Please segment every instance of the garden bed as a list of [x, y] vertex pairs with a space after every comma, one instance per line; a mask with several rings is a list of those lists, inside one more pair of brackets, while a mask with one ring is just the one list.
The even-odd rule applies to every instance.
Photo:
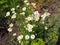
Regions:
[[[22, 32], [20, 32], [20, 28], [18, 26], [21, 22], [25, 21], [24, 20], [20, 22], [16, 22], [13, 19], [12, 21], [9, 21], [10, 19], [8, 20], [8, 17], [7, 18], [6, 17], [4, 17], [4, 15], [6, 12], [7, 11], [7, 8], [11, 8], [11, 7], [8, 7], [6, 6], [7, 8], [4, 7], [4, 8], [2, 8], [3, 6], [2, 5], [4, 5], [4, 4], [0, 3], [0, 7], [1, 7], [0, 12], [1, 12], [0, 17], [1, 17], [1, 20], [0, 20], [0, 45], [21, 45], [18, 43], [18, 41], [16, 41], [16, 38], [18, 36], [18, 34], [22, 34]], [[43, 14], [45, 11], [47, 11], [48, 8], [48, 12], [50, 13], [52, 18], [54, 18], [58, 16], [59, 19], [58, 20], [58, 22], [56, 22], [59, 25], [60, 23], [59, 23], [60, 22], [60, 0], [53, 0], [53, 1], [49, 2], [48, 3], [46, 2], [46, 5], [44, 5], [45, 2], [43, 2], [43, 4], [41, 4], [42, 6], [40, 7], [40, 4], [38, 4], [39, 2], [37, 2], [38, 5], [36, 5], [37, 6], [37, 8], [33, 7], [34, 12], [36, 10], [41, 14]], [[13, 26], [13, 31], [12, 32], [8, 32], [7, 29], [9, 28], [9, 25], [10, 23], [14, 23], [15, 24], [15, 26]], [[56, 45], [58, 44], [58, 45], [60, 45], [60, 35], [58, 35], [58, 40], [57, 41], [55, 40], [57, 42]], [[15, 37], [12, 36], [12, 34], [16, 33], [17, 34], [17, 36]], [[50, 43], [46, 43], [46, 42], [44, 42], [45, 43], [45, 45], [50, 45]], [[34, 1], [30, 0], [31, 2], [34, 2]], [[15, 40], [16, 41], [16, 43], [14, 41], [11, 40]], [[22, 3], [22, 2], [18, 2], [18, 3]], [[4, 14], [1, 13], [4, 12]], [[60, 29], [60, 26], [59, 26], [59, 29]], [[9, 11], [10, 9], [8, 9]], [[58, 32], [59, 34], [60, 32]], [[39, 37], [39, 35], [37, 37]], [[13, 38], [13, 39], [10, 39]], [[25, 42], [28, 43], [28, 42]], [[52, 42], [55, 43], [55, 42]], [[51, 44], [54, 45], [54, 44]], [[9, 2], [7, 4], [9, 3]], [[44, 40], [44, 41], [46, 41]], [[9, 41], [11, 41], [9, 42]], [[34, 42], [34, 43], [36, 43]], [[34, 44], [32, 43], [32, 44]], [[14, 1], [13, 2], [14, 2]], [[14, 4], [15, 5], [15, 4]], [[2, 7], [1, 6], [2, 6]], [[5, 12], [4, 11], [5, 11]], [[3, 18], [2, 17], [3, 17]], [[17, 20], [17, 19], [16, 19]], [[19, 20], [19, 19], [18, 19]], [[44, 35], [45, 36], [45, 35]], [[43, 37], [44, 38], [44, 37]], [[55, 37], [56, 38], [56, 37]], [[43, 42], [43, 41], [42, 42]], [[26, 44], [25, 44], [26, 45]], [[43, 45], [44, 45], [44, 44]]]

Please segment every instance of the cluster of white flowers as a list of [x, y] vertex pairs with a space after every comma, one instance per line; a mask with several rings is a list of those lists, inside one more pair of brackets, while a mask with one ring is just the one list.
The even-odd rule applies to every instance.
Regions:
[[23, 39], [23, 35], [19, 35], [17, 38], [17, 39], [19, 42], [20, 44], [22, 39]]
[[40, 15], [38, 11], [34, 11], [36, 12], [33, 12], [33, 20], [38, 21], [40, 17]]
[[[46, 12], [42, 15], [40, 15], [41, 14], [37, 11], [34, 11], [32, 15], [29, 15], [29, 16], [25, 18], [25, 21], [28, 23], [25, 27], [24, 25], [25, 29], [29, 32], [32, 32], [34, 27], [35, 26], [37, 25], [33, 25], [27, 22], [31, 21], [35, 21], [35, 22], [39, 21], [40, 17], [41, 16], [41, 20], [43, 20], [44, 21], [46, 17], [50, 15], [50, 13]], [[30, 35], [28, 35], [28, 34], [24, 36], [24, 34], [23, 36], [22, 34], [18, 36], [17, 39], [19, 42], [20, 44], [23, 38], [24, 39], [28, 40], [29, 39], [33, 39], [31, 40], [35, 39], [35, 35], [34, 34]], [[30, 3], [27, 1], [29, 0], [24, 0], [24, 2], [27, 6], [25, 7], [25, 5], [21, 10], [23, 11], [19, 13], [21, 14], [19, 15], [25, 15], [26, 13], [25, 12], [27, 11], [27, 7], [29, 5], [30, 5]], [[11, 10], [12, 14], [11, 19], [15, 19], [17, 15], [16, 14], [15, 8], [11, 8]], [[12, 22], [11, 24], [10, 22], [8, 30], [10, 32], [12, 32], [13, 28], [12, 27], [14, 26]], [[9, 11], [6, 13], [6, 17], [9, 16], [10, 16], [10, 12]], [[32, 6], [33, 5], [34, 8], [36, 8], [36, 3], [31, 3]], [[46, 26], [43, 28], [46, 30], [49, 28]], [[13, 32], [13, 36], [16, 36], [18, 34], [14, 33]], [[21, 6], [18, 5], [15, 7], [19, 8]], [[43, 22], [42, 22], [43, 24], [45, 23]], [[37, 35], [37, 34], [36, 33], [36, 35]]]
[[[40, 17], [40, 15], [38, 11], [34, 11], [33, 14], [34, 15], [28, 16], [29, 17], [25, 18], [26, 22], [31, 21], [35, 20], [33, 21], [39, 21]], [[29, 30], [27, 31], [32, 32], [32, 30], [34, 26], [35, 25], [27, 24], [26, 30]]]
[[26, 7], [23, 7], [22, 10], [23, 11], [19, 14], [25, 16]]
[[26, 11], [26, 7], [24, 7], [23, 6], [22, 11]]
[[[28, 40], [29, 38], [34, 39], [35, 39], [35, 35], [33, 33], [31, 36], [27, 35], [25, 35], [25, 39]], [[22, 40], [24, 37], [23, 35], [19, 35], [17, 38], [18, 41]]]
[[46, 12], [41, 16], [43, 21], [46, 20], [44, 19], [50, 15], [50, 13], [48, 12]]
[[33, 17], [32, 16], [28, 16], [29, 17], [25, 18], [26, 21], [29, 22], [27, 21], [32, 21], [33, 19]]
[[22, 10], [23, 11], [19, 14], [25, 16], [26, 7], [23, 7]]
[[34, 26], [30, 24], [27, 24], [26, 30], [29, 30], [27, 31], [32, 32], [32, 29]]
[[[11, 19], [17, 18], [16, 17], [16, 15], [15, 8], [11, 8], [11, 11], [10, 13], [10, 11], [7, 12], [5, 17], [11, 16], [10, 15], [10, 14], [12, 11], [13, 16], [12, 14]], [[9, 27], [7, 30], [10, 32], [12, 32], [13, 28], [13, 23], [11, 23], [10, 22]], [[14, 33], [14, 35], [15, 35], [15, 34]]]
[[29, 4], [28, 0], [24, 0], [24, 3], [28, 6], [30, 3]]
[[18, 41], [23, 39], [23, 35], [19, 35], [17, 38]]
[[34, 39], [35, 39], [35, 35], [33, 33], [31, 36], [27, 35], [25, 35], [25, 39], [28, 40], [29, 38]]
[[[15, 19], [16, 17], [16, 15], [15, 8], [11, 8], [11, 11], [10, 13], [10, 11], [7, 12], [5, 17], [11, 16], [10, 15], [10, 14], [12, 11], [12, 14], [11, 19]], [[7, 30], [10, 32], [12, 32], [13, 28], [13, 23], [11, 23], [10, 22], [9, 27]], [[12, 35], [15, 36], [17, 34], [15, 33]], [[19, 7], [19, 5], [16, 6]]]
[[15, 19], [16, 17], [16, 15], [15, 8], [12, 8], [11, 10], [13, 14], [11, 17], [11, 19]]
[[24, 19], [28, 22], [29, 21], [36, 20], [34, 21], [39, 21], [40, 15], [38, 11], [34, 11], [32, 15], [27, 17], [27, 18]]
[[8, 31], [11, 32], [12, 32], [13, 28], [12, 30], [13, 24], [14, 23], [10, 23], [9, 26]]
[[31, 3], [31, 4], [35, 9], [36, 7], [36, 3]]
[[[11, 8], [11, 10], [13, 14], [11, 17], [11, 19], [15, 19], [16, 17], [16, 15], [15, 8]], [[7, 12], [5, 17], [10, 16], [10, 12], [9, 11]]]
[[24, 0], [24, 3], [27, 3], [28, 1], [29, 0]]
[[25, 12], [22, 12], [22, 13], [19, 14], [22, 15], [24, 16], [25, 14]]
[[30, 38], [31, 39], [35, 39], [35, 35], [33, 33], [31, 36], [27, 35], [25, 35], [25, 38], [23, 35], [19, 35], [17, 38], [17, 39], [19, 42], [20, 43], [24, 37], [25, 40], [28, 40]]

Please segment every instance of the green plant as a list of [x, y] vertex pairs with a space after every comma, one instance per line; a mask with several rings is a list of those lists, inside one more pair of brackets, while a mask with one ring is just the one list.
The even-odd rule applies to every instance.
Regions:
[[[29, 0], [22, 0], [24, 1], [20, 0], [11, 0], [13, 1], [9, 0], [1, 0], [0, 3], [1, 6], [2, 4], [0, 11], [1, 14], [0, 15], [2, 17], [8, 18], [6, 19], [12, 23], [9, 24], [9, 28], [7, 29], [10, 33], [11, 31], [12, 33], [13, 29], [14, 26], [19, 28], [20, 29], [17, 35], [15, 32], [12, 36], [12, 34], [10, 35], [11, 37], [12, 38], [8, 41], [9, 45], [15, 45], [13, 44], [17, 45], [21, 44], [22, 45], [47, 45], [45, 44], [52, 45], [56, 45], [56, 43], [58, 39], [58, 30], [60, 26], [58, 25], [60, 24], [59, 21], [60, 20], [57, 20], [59, 16], [57, 17], [53, 17], [49, 16], [52, 15], [47, 11], [46, 11], [42, 14], [41, 14], [37, 11], [35, 11], [31, 8], [34, 6], [35, 7], [36, 6], [35, 3], [31, 3], [33, 4], [29, 3]], [[40, 1], [40, 0], [37, 1], [40, 2], [43, 0]], [[58, 22], [59, 24], [57, 24]]]

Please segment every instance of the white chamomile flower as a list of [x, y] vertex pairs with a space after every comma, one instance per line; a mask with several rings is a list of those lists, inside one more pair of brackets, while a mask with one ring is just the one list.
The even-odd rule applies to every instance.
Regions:
[[39, 15], [39, 12], [37, 11], [32, 12], [36, 15]]
[[25, 35], [25, 39], [28, 40], [29, 39], [29, 35]]
[[8, 28], [8, 31], [11, 32], [12, 32], [12, 28]]
[[24, 3], [27, 3], [28, 1], [29, 0], [24, 0]]
[[25, 12], [23, 12], [19, 14], [24, 15], [25, 15]]
[[11, 11], [15, 11], [15, 8], [11, 8]]
[[26, 11], [26, 7], [23, 7], [22, 10], [25, 11]]
[[10, 16], [10, 13], [9, 10], [6, 14], [6, 16]]
[[21, 35], [17, 37], [17, 39], [18, 41], [22, 39], [23, 39], [23, 35]]
[[34, 19], [32, 18], [34, 17], [30, 16], [26, 18], [24, 18], [28, 21], [30, 21]]
[[19, 8], [19, 5], [15, 6], [18, 8]]
[[8, 25], [10, 26], [8, 27], [13, 27], [13, 23], [12, 23]]
[[16, 14], [13, 14], [11, 17], [11, 19], [15, 19], [16, 18]]
[[26, 3], [26, 5], [29, 5], [29, 3]]
[[21, 40], [19, 40], [19, 43], [21, 43]]
[[31, 39], [35, 39], [35, 35], [33, 33], [31, 36]]
[[16, 36], [18, 34], [14, 33], [13, 32], [13, 36]]
[[47, 28], [49, 27], [45, 26], [45, 30], [49, 29]]
[[37, 17], [36, 16], [35, 21], [38, 21], [39, 19], [39, 17]]
[[29, 24], [27, 24], [27, 26], [26, 31], [27, 29], [30, 33], [32, 31], [33, 25]]
[[33, 27], [33, 25], [29, 24], [27, 24], [27, 27], [32, 29]]
[[27, 29], [25, 30], [29, 30], [27, 31], [32, 32], [32, 29], [25, 28]]

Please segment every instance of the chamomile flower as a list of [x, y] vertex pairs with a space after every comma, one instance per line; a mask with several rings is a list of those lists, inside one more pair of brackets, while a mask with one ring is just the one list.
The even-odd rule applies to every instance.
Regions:
[[18, 8], [19, 8], [19, 5], [15, 6]]
[[32, 18], [34, 17], [30, 16], [24, 19], [27, 21], [30, 21], [34, 19]]
[[11, 32], [12, 32], [12, 28], [8, 28], [8, 31]]
[[32, 31], [33, 25], [29, 24], [27, 24], [27, 26], [26, 31], [27, 29], [30, 33]]
[[28, 1], [29, 0], [24, 0], [24, 3], [27, 3]]
[[23, 35], [19, 35], [17, 38], [18, 41], [22, 39], [23, 39]]
[[38, 11], [34, 11], [33, 14], [35, 15], [39, 15], [39, 12]]
[[11, 11], [15, 11], [15, 8], [11, 8]]
[[25, 12], [21, 12], [23, 13], [20, 13], [20, 15], [25, 15]]
[[47, 28], [49, 27], [45, 26], [45, 30], [49, 29]]
[[11, 19], [15, 19], [16, 18], [16, 14], [13, 14], [11, 17]]
[[33, 27], [33, 25], [29, 24], [27, 24], [27, 27], [32, 29]]
[[25, 35], [25, 39], [28, 40], [29, 39], [29, 35]]
[[26, 7], [24, 7], [23, 6], [22, 11], [26, 11]]
[[6, 13], [6, 17], [9, 16], [10, 16], [10, 12], [9, 11]]
[[30, 3], [26, 3], [27, 7], [29, 4]]
[[35, 39], [35, 35], [33, 33], [31, 36], [31, 39]]
[[25, 28], [27, 29], [25, 30], [29, 30], [27, 31], [32, 32], [32, 29]]
[[8, 27], [13, 27], [13, 23], [12, 23], [8, 25], [10, 26]]
[[35, 18], [34, 16], [35, 21], [38, 21], [39, 19], [40, 18], [36, 16]]
[[16, 36], [18, 34], [14, 33], [13, 32], [13, 36]]
[[19, 40], [19, 43], [21, 43], [21, 40]]

